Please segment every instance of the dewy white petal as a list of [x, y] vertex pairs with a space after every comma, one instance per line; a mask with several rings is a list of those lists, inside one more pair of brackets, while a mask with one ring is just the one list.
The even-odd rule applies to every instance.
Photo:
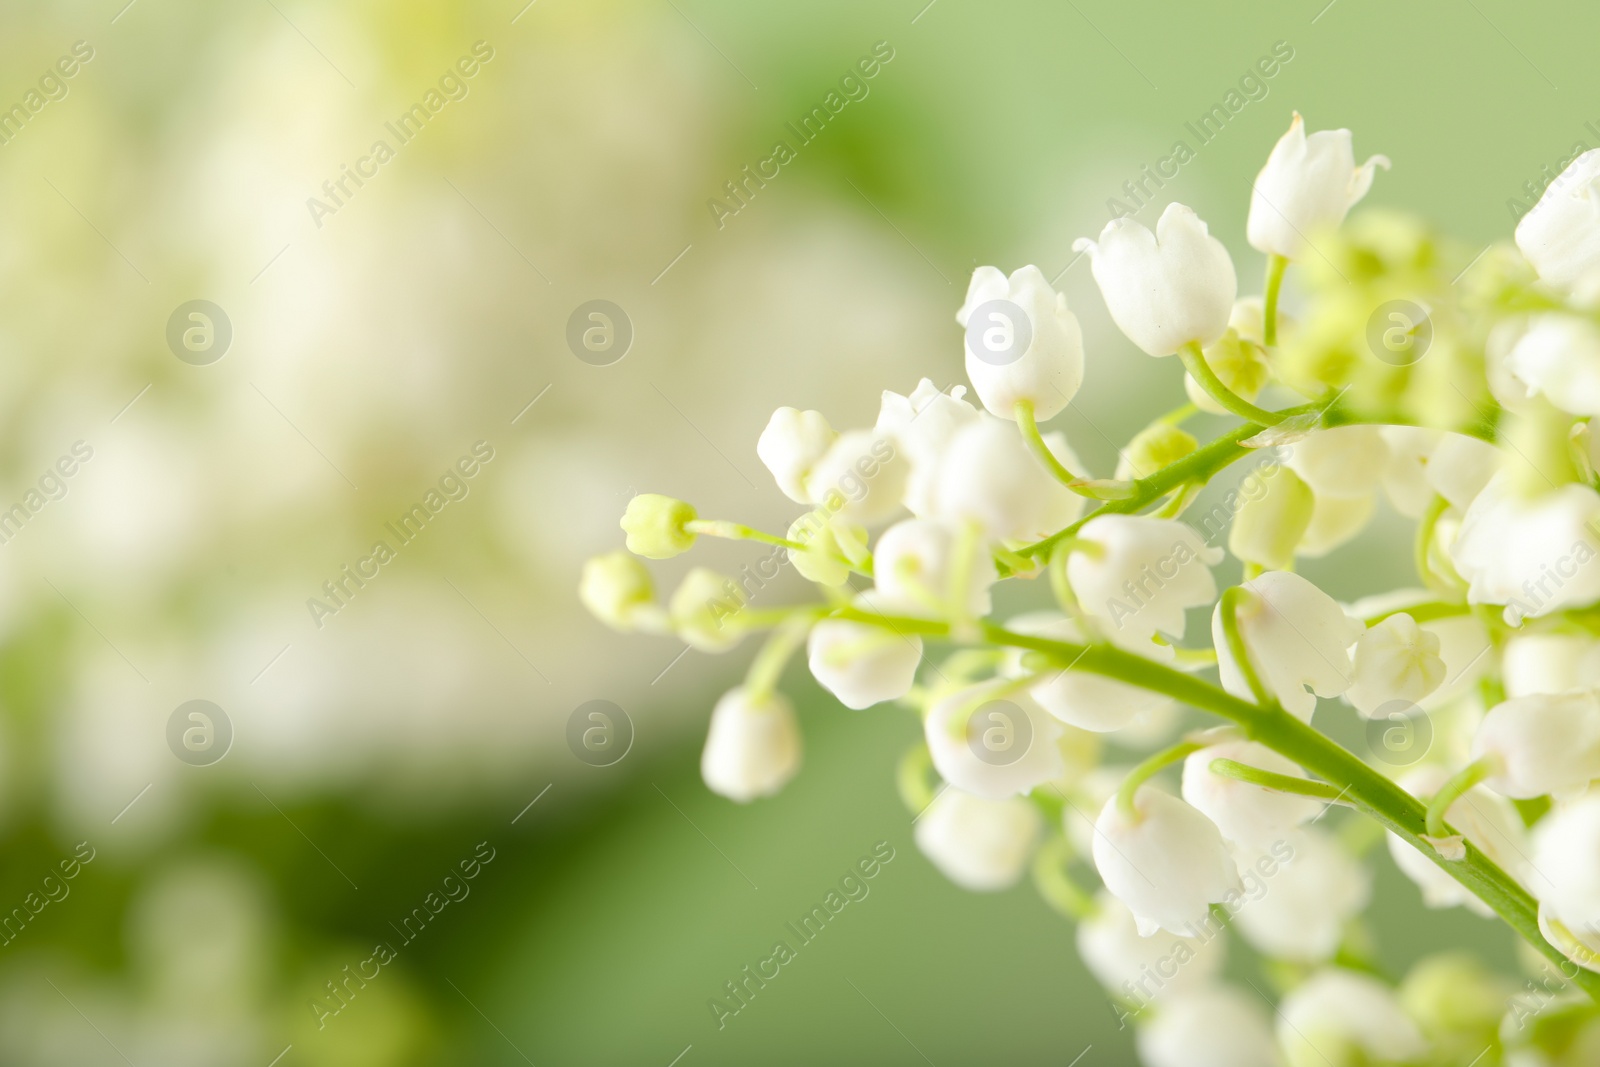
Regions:
[[1350, 497], [1366, 496], [1374, 492], [1389, 460], [1388, 448], [1380, 428], [1372, 426], [1342, 426], [1313, 432], [1290, 446], [1283, 464], [1295, 472], [1319, 496]]
[[974, 273], [967, 298], [956, 319], [968, 331], [964, 345], [966, 372], [986, 410], [1001, 419], [1014, 420], [1016, 403], [1029, 400], [1039, 422], [1053, 417], [1069, 404], [1083, 382], [1084, 364], [1081, 330], [1063, 295], [1056, 292], [1036, 265], [1021, 267], [1007, 279], [994, 267], [979, 267]]
[[1534, 317], [1507, 357], [1507, 369], [1527, 387], [1529, 395], [1543, 395], [1559, 408], [1575, 415], [1600, 415], [1600, 329], [1587, 320], [1573, 315], [1546, 313]]
[[[1247, 872], [1245, 898], [1234, 915], [1234, 925], [1255, 949], [1268, 957], [1304, 963], [1322, 963], [1332, 958], [1339, 948], [1347, 923], [1363, 910], [1371, 896], [1371, 873], [1330, 835], [1306, 828], [1279, 842], [1291, 857], [1281, 861], [1277, 849], [1270, 854], [1276, 865], [1260, 866], [1265, 856], [1252, 863], [1246, 853], [1239, 856], [1240, 871]], [[1253, 884], [1247, 875], [1252, 869], [1261, 876]]]
[[1136, 1031], [1137, 1048], [1144, 1067], [1281, 1067], [1282, 1063], [1265, 1008], [1258, 995], [1231, 986], [1213, 985], [1175, 995], [1151, 1020]]
[[925, 735], [934, 767], [949, 784], [979, 796], [998, 799], [1025, 793], [1039, 784], [1062, 776], [1065, 766], [1057, 743], [1063, 732], [1063, 726], [1037, 706], [1026, 694], [1006, 692], [1012, 682], [1001, 678], [958, 689], [934, 702], [925, 719]]
[[1210, 765], [1216, 759], [1228, 759], [1256, 769], [1302, 779], [1307, 775], [1289, 759], [1256, 742], [1237, 740], [1210, 745], [1191, 754], [1185, 759], [1182, 775], [1182, 798], [1209, 818], [1227, 841], [1248, 851], [1267, 849], [1274, 843], [1287, 837], [1294, 828], [1318, 815], [1325, 805], [1316, 799], [1280, 792], [1214, 773]]
[[1179, 521], [1141, 516], [1103, 515], [1086, 522], [1076, 535], [1092, 547], [1071, 553], [1066, 573], [1084, 611], [1099, 622], [1113, 644], [1153, 657], [1171, 659], [1172, 651], [1153, 644], [1158, 634], [1175, 641], [1184, 635], [1186, 609], [1211, 603], [1217, 592], [1210, 568], [1223, 560], [1222, 548], [1207, 545], [1193, 528]]
[[[1015, 425], [985, 415], [956, 432], [940, 462], [934, 512], [940, 518], [976, 521], [990, 539], [1002, 541], [1031, 541], [1046, 537], [1078, 519], [1086, 508], [1086, 500], [1060, 483], [1032, 456]], [[1080, 463], [1061, 435], [1052, 433], [1043, 438], [1050, 451], [1070, 470], [1082, 474]]]
[[[882, 702], [900, 699], [910, 691], [923, 653], [921, 637], [897, 633], [885, 627], [841, 619], [828, 619], [818, 623], [812, 628], [807, 645], [809, 667], [817, 681], [847, 707], [858, 710]], [[869, 611], [883, 610], [869, 593], [856, 599], [856, 606]]]
[[[1510, 801], [1482, 786], [1476, 786], [1452, 804], [1444, 816], [1449, 824], [1504, 870], [1522, 882], [1527, 861], [1526, 829]], [[1387, 836], [1388, 849], [1397, 867], [1420, 889], [1425, 906], [1435, 909], [1462, 906], [1485, 918], [1494, 918], [1493, 910], [1436, 863], [1405, 840], [1390, 832]], [[1444, 785], [1450, 772], [1439, 766], [1424, 766], [1409, 771], [1398, 780], [1401, 787], [1425, 802]]]
[[1600, 697], [1591, 689], [1562, 694], [1543, 694], [1514, 698], [1494, 706], [1479, 724], [1472, 746], [1473, 759], [1490, 758], [1493, 770], [1485, 784], [1512, 799], [1527, 799], [1547, 795], [1572, 795], [1583, 790], [1591, 780], [1600, 777]]
[[1576, 633], [1516, 633], [1505, 642], [1501, 667], [1506, 696], [1513, 698], [1537, 694], [1555, 694], [1574, 690], [1600, 687], [1600, 641], [1586, 632]]
[[714, 709], [701, 762], [702, 777], [712, 791], [741, 803], [778, 792], [797, 771], [801, 761], [801, 741], [794, 710], [785, 697], [775, 693], [753, 700], [746, 689], [739, 686], [723, 696]]
[[1254, 184], [1247, 224], [1247, 238], [1251, 246], [1264, 253], [1295, 259], [1302, 255], [1307, 242], [1320, 232], [1340, 225], [1350, 209], [1369, 191], [1376, 167], [1389, 168], [1389, 159], [1378, 154], [1359, 167], [1355, 166], [1351, 131], [1344, 129], [1321, 131], [1306, 136], [1300, 114], [1295, 113], [1289, 130], [1279, 139]]
[[1296, 1066], [1333, 1061], [1343, 1047], [1356, 1046], [1373, 1062], [1403, 1062], [1421, 1058], [1429, 1048], [1417, 1025], [1407, 1015], [1394, 992], [1373, 977], [1340, 968], [1327, 968], [1317, 973], [1290, 992], [1279, 1005], [1278, 1039], [1290, 1062]]
[[874, 430], [851, 430], [839, 435], [805, 475], [805, 489], [811, 500], [833, 512], [837, 521], [871, 527], [890, 518], [901, 508], [909, 473], [909, 464], [892, 437]]
[[1586, 485], [1569, 484], [1527, 500], [1517, 494], [1504, 472], [1493, 477], [1471, 504], [1450, 547], [1450, 556], [1459, 574], [1469, 582], [1468, 602], [1506, 605], [1504, 616], [1512, 625], [1570, 607], [1586, 605], [1600, 599], [1600, 567], [1594, 564], [1600, 544], [1600, 495]]
[[[953, 607], [966, 617], [981, 618], [991, 610], [990, 589], [999, 578], [993, 558], [980, 537], [966, 537], [955, 523], [911, 518], [885, 529], [874, 549], [875, 605], [883, 613], [948, 618]], [[959, 575], [966, 579], [962, 590], [953, 587]], [[962, 545], [966, 545], [967, 559], [960, 559]]]
[[[1360, 622], [1347, 616], [1339, 604], [1301, 576], [1290, 572], [1270, 571], [1242, 584], [1251, 595], [1239, 608], [1239, 628], [1254, 667], [1264, 686], [1293, 714], [1309, 723], [1318, 697], [1334, 697], [1346, 691], [1354, 676], [1348, 649], [1364, 630]], [[1217, 654], [1220, 679], [1227, 691], [1247, 701], [1254, 698], [1224, 636], [1220, 602], [1213, 614], [1212, 633]]]
[[973, 795], [952, 786], [941, 791], [916, 821], [913, 838], [924, 855], [951, 881], [970, 891], [998, 891], [1014, 885], [1024, 874], [1043, 825], [1037, 809], [1024, 798], [991, 799]]
[[1580, 155], [1551, 182], [1538, 202], [1518, 223], [1515, 232], [1516, 244], [1544, 281], [1559, 288], [1572, 286], [1585, 276], [1600, 269], [1600, 149], [1592, 149]]
[[1171, 998], [1207, 985], [1219, 975], [1226, 957], [1226, 939], [1213, 930], [1202, 931], [1203, 936], [1190, 936], [1161, 932], [1148, 937], [1140, 936], [1133, 914], [1121, 901], [1103, 890], [1097, 894], [1095, 912], [1077, 926], [1076, 945], [1084, 964], [1109, 993], [1139, 1008], [1152, 1001], [1169, 1002]]
[[[1128, 685], [1087, 671], [1068, 667], [1044, 674], [1041, 681], [1029, 690], [1030, 695], [1048, 712], [1063, 722], [1083, 730], [1098, 733], [1116, 731], [1160, 714], [1175, 705], [1171, 699], [1141, 687]], [[1043, 612], [1016, 617], [1007, 622], [1007, 628], [1017, 633], [1075, 644], [1086, 644], [1088, 639], [1076, 622], [1057, 612]]]
[[1134, 344], [1152, 356], [1169, 356], [1190, 342], [1208, 347], [1225, 333], [1237, 293], [1237, 279], [1227, 250], [1208, 230], [1191, 208], [1172, 202], [1158, 219], [1155, 234], [1130, 218], [1113, 219], [1103, 230], [1097, 243], [1083, 238], [1074, 243], [1074, 250], [1090, 252], [1092, 272], [1114, 322]]
[[819, 411], [801, 411], [791, 407], [781, 407], [775, 411], [757, 442], [758, 457], [773, 475], [781, 490], [793, 501], [804, 504], [814, 503], [806, 487], [806, 479], [812, 467], [821, 459], [838, 435]]
[[979, 411], [964, 399], [966, 387], [957, 385], [947, 393], [939, 390], [931, 380], [924, 378], [908, 397], [885, 390], [875, 430], [895, 439], [910, 465], [904, 499], [905, 506], [918, 518], [932, 517], [936, 507], [939, 463], [950, 442], [959, 430], [979, 419]]
[[1440, 653], [1441, 642], [1437, 635], [1422, 629], [1410, 615], [1402, 612], [1390, 616], [1361, 634], [1353, 648], [1354, 681], [1344, 696], [1364, 716], [1370, 718], [1384, 706], [1398, 701], [1414, 705], [1436, 690], [1445, 679], [1445, 665]]
[[1188, 936], [1203, 931], [1210, 916], [1209, 907], [1240, 887], [1238, 872], [1218, 828], [1194, 807], [1147, 784], [1136, 791], [1134, 816], [1123, 811], [1115, 796], [1106, 802], [1096, 822], [1092, 856], [1107, 890], [1123, 902], [1134, 915], [1140, 933], [1148, 936], [1159, 929]]

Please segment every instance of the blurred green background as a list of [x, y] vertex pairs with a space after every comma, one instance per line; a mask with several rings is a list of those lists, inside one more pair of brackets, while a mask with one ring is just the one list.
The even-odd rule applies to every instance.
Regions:
[[[0, 108], [24, 107], [0, 152], [0, 509], [20, 500], [80, 440], [94, 456], [0, 548], [0, 905], [26, 910], [0, 951], [0, 1063], [22, 1065], [812, 1064], [1128, 1064], [1131, 1040], [1075, 957], [1071, 929], [1027, 888], [981, 897], [948, 885], [917, 852], [891, 777], [918, 727], [901, 709], [848, 713], [791, 670], [806, 732], [806, 770], [780, 797], [742, 808], [708, 794], [697, 774], [707, 710], [752, 654], [678, 656], [672, 641], [613, 636], [580, 611], [574, 592], [582, 559], [621, 543], [615, 520], [633, 491], [692, 498], [704, 514], [781, 528], [793, 515], [754, 456], [754, 440], [775, 406], [820, 407], [838, 427], [871, 423], [881, 391], [961, 379], [956, 310], [974, 265], [1039, 263], [1083, 319], [1090, 363], [1083, 401], [1058, 421], [1097, 473], [1110, 474], [1117, 442], [1183, 398], [1176, 367], [1142, 357], [1112, 329], [1071, 240], [1098, 232], [1125, 183], [1185, 140], [1197, 153], [1138, 215], [1147, 224], [1173, 198], [1194, 206], [1232, 250], [1248, 291], [1262, 263], [1241, 239], [1250, 181], [1294, 109], [1393, 159], [1367, 203], [1416, 211], [1474, 247], [1509, 236], [1514, 208], [1577, 143], [1600, 144], [1599, 11], [1579, 3], [973, 3], [968, 0], [744, 4], [721, 0], [422, 2], [411, 0], [59, 0], [0, 11]], [[879, 841], [895, 852], [870, 889], [721, 1030], [706, 1005]], [[1382, 959], [1398, 968], [1425, 950], [1466, 943], [1508, 962], [1507, 935], [1462, 913], [1428, 913], [1378, 850], [1379, 902], [1369, 916]], [[307, 605], [479, 440], [494, 452], [457, 500], [320, 627]], [[894, 56], [828, 127], [720, 227], [708, 204], [881, 41]], [[307, 207], [480, 41], [492, 53], [426, 127], [327, 214]], [[1345, 598], [1404, 583], [1410, 565], [1382, 520], [1361, 541], [1307, 572]], [[568, 716], [589, 699], [613, 700], [632, 719], [634, 745], [614, 766], [586, 766], [566, 745]], [[588, 366], [567, 348], [568, 317], [595, 298], [624, 308], [635, 337], [620, 363]], [[173, 709], [194, 698], [215, 702], [234, 732], [226, 757], [205, 767], [180, 762], [166, 740]], [[174, 309], [199, 298], [222, 307], [233, 333], [224, 358], [200, 367], [176, 359], [165, 336]], [[1188, 129], [1281, 41], [1294, 55], [1208, 144]], [[335, 1016], [310, 1006], [383, 940], [402, 946]], [[491, 856], [409, 944], [397, 927], [464, 862]], [[95, 858], [35, 915], [44, 879], [83, 841]], [[93, 53], [31, 109], [27, 96], [81, 40]], [[723, 545], [698, 556], [731, 571], [757, 554]]]

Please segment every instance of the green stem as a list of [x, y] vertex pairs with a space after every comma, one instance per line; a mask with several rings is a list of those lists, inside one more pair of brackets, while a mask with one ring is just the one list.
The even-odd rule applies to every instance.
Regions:
[[771, 633], [760, 651], [751, 663], [746, 676], [746, 688], [753, 699], [764, 700], [774, 690], [789, 659], [798, 648], [805, 643], [811, 624], [810, 617], [792, 617]]
[[1419, 602], [1414, 605], [1391, 608], [1367, 617], [1361, 621], [1369, 628], [1395, 615], [1406, 614], [1419, 623], [1471, 614], [1473, 610], [1472, 606], [1464, 602], [1441, 600]]
[[1033, 402], [1023, 399], [1016, 402], [1014, 414], [1022, 436], [1029, 449], [1050, 474], [1070, 490], [1081, 495], [1097, 499], [1117, 499], [1126, 497], [1132, 493], [1132, 484], [1088, 479], [1075, 474], [1062, 465], [1043, 440], [1035, 419]]
[[1190, 342], [1179, 349], [1178, 354], [1185, 368], [1200, 386], [1225, 409], [1248, 422], [1264, 426], [1275, 425], [1286, 417], [1284, 413], [1271, 412], [1256, 406], [1230, 390], [1209, 366], [1198, 343]]
[[1138, 789], [1158, 772], [1206, 746], [1194, 741], [1184, 741], [1173, 745], [1152, 755], [1133, 768], [1122, 782], [1116, 797], [1118, 806], [1126, 816], [1136, 821], [1139, 816], [1134, 802]]
[[1249, 651], [1239, 627], [1239, 611], [1253, 600], [1254, 594], [1241, 586], [1231, 586], [1223, 593], [1220, 605], [1220, 616], [1226, 647], [1258, 704], [1265, 707], [1276, 706], [1276, 700], [1268, 691], [1257, 672]]
[[1032, 864], [1032, 874], [1035, 887], [1045, 901], [1066, 917], [1081, 921], [1092, 917], [1098, 909], [1093, 897], [1073, 880], [1066, 868], [1072, 857], [1071, 846], [1063, 837], [1054, 837], [1041, 846]]
[[1486, 757], [1470, 763], [1450, 779], [1436, 792], [1427, 805], [1425, 819], [1427, 836], [1437, 838], [1445, 836], [1450, 832], [1445, 820], [1449, 808], [1472, 788], [1491, 775], [1493, 768]]
[[930, 751], [925, 743], [919, 743], [907, 751], [898, 763], [896, 775], [897, 788], [904, 805], [915, 815], [920, 815], [937, 796], [929, 781], [929, 775], [932, 767]]
[[1414, 562], [1418, 576], [1425, 586], [1441, 592], [1444, 586], [1429, 564], [1429, 555], [1438, 521], [1449, 507], [1449, 503], [1446, 498], [1436, 495], [1420, 518], [1416, 531], [1414, 549]]
[[1263, 302], [1263, 340], [1266, 346], [1275, 346], [1277, 342], [1276, 337], [1279, 299], [1283, 278], [1289, 262], [1287, 258], [1276, 254], [1270, 254], [1267, 263]]
[[1342, 799], [1340, 791], [1327, 783], [1263, 770], [1230, 759], [1218, 758], [1209, 763], [1209, 771], [1222, 776], [1280, 792], [1315, 798], [1332, 803]]

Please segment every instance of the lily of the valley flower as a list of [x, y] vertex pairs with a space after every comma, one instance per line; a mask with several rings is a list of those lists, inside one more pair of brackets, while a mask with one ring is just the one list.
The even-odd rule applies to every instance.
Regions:
[[773, 692], [757, 698], [742, 686], [726, 693], [714, 707], [701, 763], [702, 776], [710, 790], [741, 803], [778, 792], [797, 773], [801, 758], [801, 740], [794, 712], [786, 698]]
[[1389, 460], [1388, 447], [1378, 426], [1342, 426], [1315, 431], [1288, 447], [1283, 464], [1296, 472], [1317, 496], [1350, 497], [1366, 496], [1374, 492]]
[[1315, 1064], [1349, 1065], [1371, 1063], [1403, 1063], [1419, 1059], [1428, 1051], [1428, 1044], [1391, 989], [1372, 977], [1340, 968], [1326, 968], [1291, 990], [1279, 1006], [1278, 1038], [1291, 1067], [1311, 1067]]
[[862, 526], [875, 525], [890, 518], [901, 508], [909, 474], [909, 464], [897, 448], [893, 438], [876, 430], [851, 430], [837, 436], [805, 476], [805, 489], [811, 500], [835, 512], [838, 520]]
[[1231, 986], [1218, 984], [1182, 993], [1171, 998], [1135, 1035], [1141, 1062], [1148, 1067], [1283, 1067], [1265, 1007], [1258, 995]]
[[[1562, 946], [1575, 959], [1592, 969], [1600, 969], [1594, 945], [1600, 941], [1600, 793], [1591, 793], [1578, 800], [1558, 806], [1533, 829], [1530, 885], [1541, 904], [1541, 926], [1553, 919], [1588, 949], [1587, 953], [1575, 953]], [[1552, 938], [1559, 946], [1566, 938]]]
[[980, 418], [979, 411], [964, 399], [966, 387], [957, 385], [947, 393], [938, 389], [930, 379], [924, 378], [908, 397], [884, 390], [875, 431], [893, 437], [910, 464], [904, 499], [905, 506], [918, 518], [932, 517], [936, 508], [939, 462], [951, 440], [959, 430]]
[[692, 547], [697, 537], [685, 527], [697, 518], [695, 509], [686, 502], [658, 494], [638, 494], [631, 499], [619, 524], [626, 534], [626, 545], [629, 551], [649, 559], [664, 559], [676, 556]]
[[654, 602], [653, 585], [648, 571], [633, 554], [622, 549], [588, 560], [583, 568], [579, 590], [580, 600], [595, 617], [618, 632], [628, 632], [642, 625], [657, 624], [665, 620], [662, 611]]
[[1244, 740], [1228, 740], [1199, 749], [1186, 757], [1182, 777], [1182, 799], [1210, 818], [1225, 839], [1247, 853], [1266, 848], [1288, 836], [1296, 827], [1317, 816], [1325, 805], [1316, 799], [1273, 790], [1213, 772], [1210, 764], [1217, 759], [1227, 759], [1259, 770], [1305, 779], [1305, 773], [1291, 761], [1261, 744]]
[[[898, 633], [887, 627], [844, 619], [828, 619], [815, 624], [809, 635], [807, 644], [808, 664], [815, 679], [847, 707], [858, 710], [883, 702], [901, 699], [911, 690], [923, 651], [922, 639], [918, 636]], [[855, 603], [867, 610], [882, 610], [871, 594], [863, 594]]]
[[1559, 313], [1547, 313], [1535, 317], [1507, 355], [1506, 366], [1513, 376], [1526, 386], [1529, 396], [1542, 395], [1560, 409], [1575, 415], [1600, 415], [1600, 329], [1587, 319]]
[[[1046, 537], [1079, 518], [1087, 501], [1056, 480], [1028, 450], [1016, 427], [986, 415], [956, 432], [939, 463], [936, 515], [953, 520], [977, 522], [989, 538], [1001, 541], [1028, 541]], [[1079, 462], [1061, 434], [1044, 434], [1045, 445], [1068, 470], [1080, 470]]]
[[1591, 780], [1600, 776], [1600, 695], [1590, 689], [1561, 694], [1542, 694], [1511, 699], [1493, 707], [1479, 724], [1472, 746], [1473, 759], [1487, 759], [1490, 772], [1485, 784], [1503, 795], [1515, 799], [1530, 799], [1544, 795], [1571, 796], [1585, 789]]
[[1357, 640], [1353, 650], [1354, 682], [1343, 695], [1361, 714], [1370, 718], [1386, 704], [1397, 700], [1415, 704], [1436, 690], [1445, 679], [1446, 668], [1440, 653], [1441, 642], [1438, 636], [1421, 628], [1410, 615], [1402, 612], [1392, 615], [1366, 630]]
[[[1133, 914], [1120, 900], [1103, 890], [1097, 894], [1093, 913], [1078, 924], [1075, 941], [1083, 962], [1109, 993], [1138, 1007], [1158, 999], [1164, 1004], [1177, 995], [1205, 986], [1218, 976], [1226, 959], [1226, 938], [1162, 933], [1141, 937]], [[1195, 931], [1201, 936], [1209, 931]]]
[[1007, 276], [992, 265], [975, 269], [966, 298], [955, 319], [967, 332], [965, 363], [967, 374], [985, 408], [1000, 419], [1015, 419], [1018, 401], [1031, 403], [1037, 420], [1048, 420], [1068, 405], [1082, 384], [1084, 369], [1082, 337], [1079, 322], [1037, 266], [1028, 265]]
[[1568, 484], [1528, 499], [1519, 494], [1503, 472], [1491, 480], [1473, 500], [1451, 545], [1449, 554], [1459, 574], [1469, 582], [1468, 602], [1505, 605], [1505, 619], [1511, 624], [1600, 600], [1600, 566], [1593, 565], [1600, 542], [1595, 531], [1600, 528], [1600, 495], [1586, 485]]
[[[1444, 817], [1452, 828], [1515, 878], [1527, 864], [1526, 829], [1512, 804], [1504, 797], [1483, 786], [1475, 786], [1449, 806]], [[1397, 867], [1420, 889], [1424, 904], [1431, 909], [1463, 906], [1487, 919], [1495, 915], [1491, 908], [1426, 855], [1392, 832], [1387, 834], [1389, 851]], [[1450, 773], [1438, 766], [1424, 766], [1408, 772], [1399, 779], [1401, 787], [1425, 802], [1446, 784]]]
[[1219, 830], [1206, 816], [1188, 804], [1147, 784], [1136, 790], [1132, 812], [1125, 811], [1116, 796], [1105, 804], [1096, 822], [1092, 858], [1106, 888], [1130, 909], [1141, 934], [1148, 937], [1160, 929], [1186, 935], [1204, 928], [1210, 907], [1240, 887], [1239, 874]]
[[[1332, 836], [1308, 827], [1286, 839], [1293, 852], [1266, 881], [1266, 890], [1254, 899], [1246, 899], [1234, 916], [1235, 925], [1248, 942], [1264, 956], [1303, 963], [1321, 963], [1332, 959], [1342, 942], [1346, 925], [1365, 907], [1371, 896], [1371, 873]], [[1241, 854], [1241, 867], [1247, 855]]]
[[981, 797], [1000, 799], [1025, 793], [1041, 783], [1060, 777], [1065, 767], [1057, 742], [1063, 732], [1062, 726], [1022, 693], [1009, 693], [1009, 680], [993, 680], [954, 690], [933, 703], [924, 721], [925, 735], [934, 768], [951, 785]]
[[758, 439], [756, 448], [758, 456], [772, 474], [783, 493], [793, 501], [804, 504], [815, 503], [806, 486], [806, 479], [811, 469], [826, 452], [838, 435], [820, 412], [780, 406], [774, 413]]
[[1210, 603], [1217, 595], [1210, 568], [1223, 560], [1222, 549], [1206, 545], [1194, 528], [1179, 521], [1142, 516], [1102, 515], [1089, 520], [1077, 533], [1084, 546], [1070, 555], [1066, 573], [1084, 611], [1099, 622], [1107, 637], [1115, 644], [1148, 655], [1170, 659], [1172, 651], [1153, 644], [1158, 634], [1175, 641], [1184, 635], [1186, 609]]
[[1600, 686], [1600, 641], [1587, 633], [1523, 633], [1512, 636], [1503, 646], [1502, 677], [1506, 695], [1513, 698], [1536, 694], [1552, 694]]
[[919, 849], [949, 880], [970, 891], [998, 891], [1014, 885], [1025, 872], [1042, 827], [1040, 815], [1031, 803], [1020, 797], [994, 799], [973, 795], [953, 786], [945, 788], [918, 818], [913, 833]]
[[1516, 244], [1544, 281], [1557, 287], [1568, 287], [1600, 268], [1600, 149], [1593, 149], [1580, 155], [1549, 185], [1536, 205], [1519, 222], [1515, 231]]
[[874, 548], [875, 606], [881, 612], [929, 617], [945, 617], [954, 612], [969, 618], [982, 618], [991, 610], [990, 589], [999, 578], [993, 557], [978, 537], [966, 535], [956, 523], [911, 518], [885, 529]]
[[[1337, 697], [1351, 685], [1353, 670], [1348, 650], [1364, 630], [1361, 623], [1347, 616], [1338, 603], [1303, 577], [1290, 572], [1270, 571], [1242, 584], [1250, 595], [1240, 607], [1238, 625], [1253, 665], [1263, 685], [1290, 712], [1308, 723], [1316, 707], [1316, 697]], [[1228, 692], [1247, 700], [1252, 699], [1251, 689], [1225, 638], [1220, 601], [1213, 615], [1212, 630], [1221, 681]]]
[[1130, 218], [1117, 218], [1108, 223], [1097, 242], [1084, 238], [1074, 242], [1074, 250], [1090, 253], [1092, 272], [1114, 322], [1133, 343], [1151, 356], [1170, 356], [1189, 343], [1207, 347], [1225, 334], [1237, 292], [1237, 278], [1228, 252], [1190, 207], [1172, 202], [1160, 216], [1154, 233]]
[[1276, 144], [1254, 184], [1247, 224], [1247, 240], [1256, 250], [1293, 260], [1300, 257], [1313, 233], [1340, 225], [1349, 211], [1370, 189], [1376, 167], [1390, 168], [1388, 157], [1375, 154], [1359, 167], [1355, 165], [1351, 132], [1347, 129], [1327, 130], [1306, 134], [1301, 116], [1295, 111], [1290, 128]]
[[[1046, 711], [1063, 722], [1083, 730], [1098, 733], [1117, 731], [1173, 707], [1171, 699], [1160, 694], [1082, 670], [1066, 667], [1047, 671], [1028, 692]], [[1058, 612], [1040, 612], [1011, 618], [1005, 625], [1014, 632], [1074, 644], [1087, 643], [1089, 639], [1077, 622]]]

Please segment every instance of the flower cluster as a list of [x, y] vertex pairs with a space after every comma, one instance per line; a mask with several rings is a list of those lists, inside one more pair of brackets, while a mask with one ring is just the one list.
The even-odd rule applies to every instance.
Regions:
[[[1252, 186], [1246, 237], [1266, 258], [1264, 293], [1240, 299], [1232, 256], [1192, 208], [1171, 203], [1151, 230], [1127, 218], [1080, 242], [1113, 322], [1150, 357], [1179, 356], [1190, 404], [1156, 418], [1127, 444], [1112, 478], [1092, 477], [1063, 435], [1039, 427], [1071, 405], [1087, 371], [1076, 315], [1037, 267], [977, 269], [958, 313], [969, 385], [886, 393], [874, 426], [837, 432], [821, 412], [778, 409], [756, 446], [782, 493], [807, 510], [782, 537], [699, 515], [684, 501], [640, 495], [622, 518], [628, 548], [590, 561], [579, 591], [592, 612], [618, 630], [675, 634], [697, 649], [725, 651], [758, 630], [771, 633], [744, 681], [715, 706], [701, 768], [710, 789], [740, 802], [775, 793], [799, 770], [802, 739], [794, 707], [776, 688], [786, 661], [803, 647], [813, 678], [849, 709], [897, 702], [918, 714], [924, 739], [902, 759], [900, 781], [922, 853], [953, 881], [976, 892], [1006, 889], [1028, 875], [1048, 901], [1077, 922], [1081, 956], [1137, 1030], [1141, 1057], [1152, 1067], [1407, 1063], [1510, 1062], [1556, 1040], [1517, 1011], [1503, 980], [1460, 955], [1429, 958], [1398, 983], [1384, 977], [1361, 917], [1372, 893], [1368, 848], [1380, 839], [1427, 904], [1501, 917], [1586, 993], [1600, 984], [1600, 705], [1600, 444], [1589, 420], [1600, 413], [1600, 150], [1578, 158], [1506, 244], [1474, 260], [1407, 217], [1376, 213], [1345, 222], [1386, 158], [1355, 164], [1349, 130], [1306, 133], [1297, 114]], [[640, 559], [678, 556], [705, 535], [776, 544], [820, 594], [814, 603], [755, 610], [730, 578], [695, 568], [663, 606]], [[1417, 585], [1343, 604], [1294, 569], [1360, 536], [1383, 505], [1413, 524]], [[1278, 1004], [1220, 977], [1226, 927], [1266, 961]], [[1033, 590], [1034, 609], [998, 619], [993, 591], [1002, 581]], [[1359, 756], [1312, 726], [1349, 717], [1370, 741]], [[1207, 489], [1231, 464], [1255, 456], [1245, 485]], [[1289, 266], [1300, 289], [1293, 317], [1278, 307]], [[1423, 733], [1426, 750], [1401, 754], [1389, 740]], [[1214, 426], [1228, 420], [1207, 444], [1185, 427]], [[1229, 553], [1244, 573], [1218, 585]]]

